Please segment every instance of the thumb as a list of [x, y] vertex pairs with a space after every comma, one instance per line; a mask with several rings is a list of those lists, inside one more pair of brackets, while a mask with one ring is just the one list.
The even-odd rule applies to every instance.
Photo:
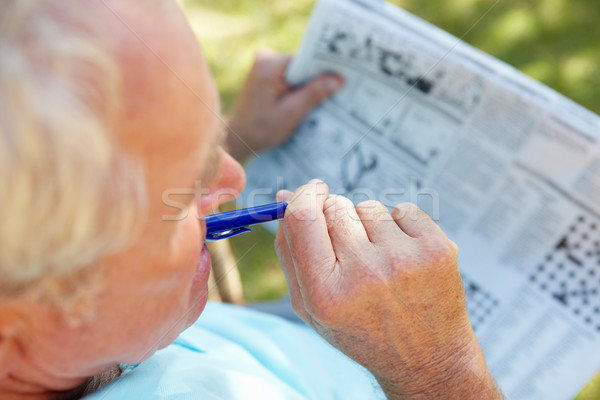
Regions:
[[281, 100], [281, 110], [287, 117], [293, 128], [313, 109], [323, 101], [328, 98], [344, 86], [344, 82], [341, 76], [326, 74], [313, 79], [302, 86], [287, 93]]

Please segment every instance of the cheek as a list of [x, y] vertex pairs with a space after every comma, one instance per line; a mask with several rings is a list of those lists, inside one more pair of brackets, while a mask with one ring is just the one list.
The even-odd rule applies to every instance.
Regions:
[[160, 310], [155, 315], [153, 324], [157, 325], [149, 329], [160, 333], [161, 340], [158, 347], [161, 348], [172, 342], [183, 330], [189, 326], [189, 315], [194, 314], [194, 321], [198, 316], [195, 309], [201, 293], [208, 280], [208, 275], [204, 280], [204, 274], [198, 279], [198, 265], [202, 255], [203, 241], [199, 224], [195, 216], [190, 214], [186, 220], [182, 221], [171, 241], [170, 252], [166, 265], [159, 266], [162, 270], [162, 284], [154, 300], [160, 301], [152, 306], [155, 311]]
[[186, 270], [186, 275], [193, 276], [199, 259], [202, 253], [202, 248], [204, 244], [204, 239], [201, 234], [200, 224], [195, 214], [195, 210], [190, 209], [188, 216], [181, 224], [173, 239], [171, 250], [171, 262], [174, 270]]

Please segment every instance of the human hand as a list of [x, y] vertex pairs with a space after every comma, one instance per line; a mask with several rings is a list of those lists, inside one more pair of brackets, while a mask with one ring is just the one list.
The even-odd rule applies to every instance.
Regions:
[[278, 194], [278, 201], [290, 201], [285, 216], [280, 224], [275, 244], [288, 282], [292, 304], [297, 314], [333, 345], [371, 371], [390, 398], [458, 398], [465, 399], [500, 398], [486, 367], [484, 358], [467, 316], [463, 286], [457, 265], [457, 247], [425, 213], [412, 204], [400, 204], [390, 213], [381, 203], [369, 201], [355, 207], [348, 199], [338, 196], [329, 198], [327, 184], [311, 181], [292, 196], [291, 192], [283, 191]]
[[284, 77], [285, 71], [292, 57], [263, 51], [258, 53], [253, 66], [248, 76], [245, 84], [238, 96], [229, 121], [227, 140], [230, 154], [239, 161], [252, 153], [273, 147], [283, 142], [289, 137], [300, 122], [311, 110], [342, 87], [344, 82], [341, 77], [331, 74], [327, 74], [317, 77], [300, 87], [294, 88], [287, 84]]

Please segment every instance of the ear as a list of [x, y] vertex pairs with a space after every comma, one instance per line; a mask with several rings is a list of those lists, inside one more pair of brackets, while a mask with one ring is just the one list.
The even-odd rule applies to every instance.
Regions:
[[0, 380], [2, 380], [14, 370], [21, 360], [22, 354], [19, 347], [16, 335], [16, 330], [11, 327], [7, 322], [0, 319]]

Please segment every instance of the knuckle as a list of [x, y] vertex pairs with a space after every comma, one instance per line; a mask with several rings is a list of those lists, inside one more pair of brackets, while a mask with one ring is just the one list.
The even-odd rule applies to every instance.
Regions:
[[443, 267], [456, 264], [459, 250], [457, 245], [450, 240], [440, 235], [435, 235], [432, 237], [424, 237], [414, 242], [410, 247], [395, 245], [391, 245], [384, 248], [385, 258], [395, 272], [401, 270], [405, 272], [413, 270], [418, 270], [439, 267]]
[[349, 199], [343, 196], [336, 195], [329, 197], [326, 201], [326, 207], [335, 208], [348, 207], [353, 205]]
[[358, 204], [356, 208], [358, 213], [365, 215], [379, 215], [383, 213], [388, 213], [387, 209], [381, 202], [374, 200], [368, 200], [362, 202]]
[[412, 203], [401, 203], [395, 206], [392, 212], [392, 216], [396, 219], [401, 219], [407, 216], [413, 217], [418, 215], [423, 212], [418, 206]]
[[453, 241], [449, 239], [447, 239], [448, 245], [451, 252], [457, 257], [458, 257], [459, 252], [459, 248], [457, 244]]
[[378, 209], [385, 208], [385, 207], [380, 201], [374, 200], [367, 200], [360, 202], [357, 206], [357, 208], [370, 209]]
[[387, 216], [389, 220], [389, 212], [386, 206], [382, 203], [378, 201], [374, 200], [369, 200], [359, 203], [356, 208], [356, 212], [363, 221], [366, 220], [381, 219]]
[[319, 102], [324, 99], [330, 96], [330, 92], [327, 88], [323, 83], [324, 82], [314, 82], [312, 86], [312, 90], [309, 91], [311, 99], [315, 102]]
[[411, 217], [413, 222], [418, 226], [422, 228], [425, 227], [431, 227], [431, 225], [436, 223], [432, 221], [429, 215], [425, 212], [419, 209], [418, 213], [412, 217]]
[[336, 220], [344, 218], [349, 215], [348, 210], [354, 208], [353, 203], [348, 199], [342, 196], [334, 196], [327, 199], [324, 204], [324, 213], [327, 220]]
[[251, 74], [260, 79], [265, 79], [269, 78], [272, 74], [272, 65], [273, 61], [271, 57], [264, 53], [260, 53], [256, 55], [251, 71]]
[[397, 209], [401, 211], [417, 211], [421, 209], [416, 205], [416, 204], [408, 202], [403, 202], [405, 203], [400, 203], [395, 206], [395, 209]]
[[264, 49], [257, 51], [254, 57], [254, 65], [259, 65], [257, 66], [269, 64], [272, 60], [274, 56], [272, 52], [271, 52]]
[[442, 266], [456, 263], [458, 255], [458, 246], [450, 240], [440, 235], [435, 235], [424, 238], [422, 243], [424, 252], [426, 255], [427, 264], [434, 265], [438, 265]]

